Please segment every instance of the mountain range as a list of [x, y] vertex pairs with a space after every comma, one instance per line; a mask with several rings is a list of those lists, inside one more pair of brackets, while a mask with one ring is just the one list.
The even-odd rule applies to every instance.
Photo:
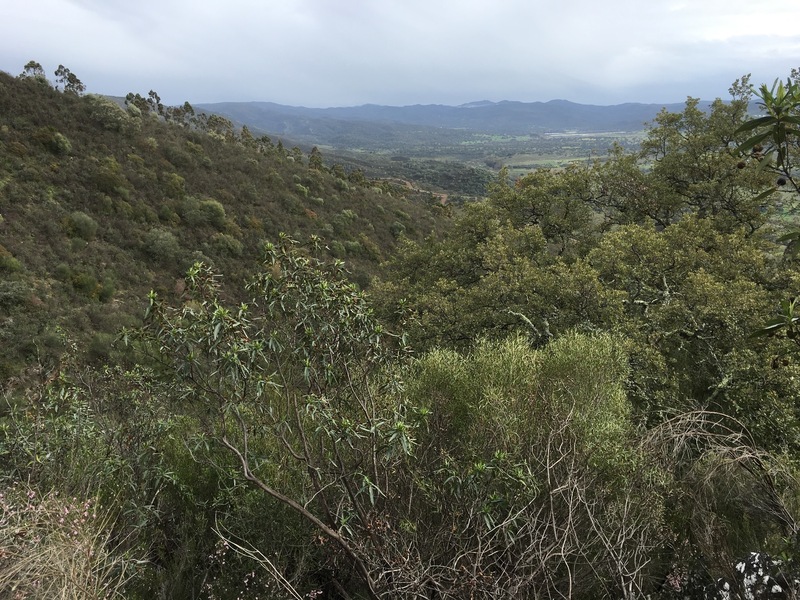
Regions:
[[[236, 122], [270, 135], [285, 136], [294, 140], [334, 146], [352, 146], [352, 136], [362, 137], [375, 136], [389, 138], [407, 135], [413, 131], [435, 136], [435, 131], [445, 129], [504, 136], [537, 135], [549, 132], [576, 131], [580, 132], [639, 131], [663, 109], [680, 113], [684, 104], [653, 104], [631, 103], [607, 106], [579, 104], [565, 100], [553, 100], [547, 102], [479, 101], [457, 106], [435, 105], [388, 106], [368, 104], [360, 106], [331, 108], [312, 108], [282, 105], [269, 102], [230, 102], [195, 105], [203, 110], [220, 114]], [[707, 108], [711, 102], [702, 102], [700, 108]]]

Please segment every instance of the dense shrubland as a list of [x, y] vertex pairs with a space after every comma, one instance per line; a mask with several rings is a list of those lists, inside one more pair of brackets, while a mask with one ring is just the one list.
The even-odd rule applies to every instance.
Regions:
[[258, 139], [218, 117], [195, 114], [190, 105], [164, 108], [154, 91], [146, 98], [130, 93], [126, 108], [105, 97], [56, 91], [33, 66], [19, 79], [0, 73], [0, 232], [0, 266], [3, 276], [0, 303], [13, 319], [6, 319], [0, 332], [6, 351], [0, 362], [3, 379], [17, 374], [31, 358], [52, 359], [63, 349], [59, 327], [81, 341], [81, 350], [93, 344], [102, 359], [111, 350], [102, 338], [138, 321], [144, 297], [149, 289], [170, 290], [196, 259], [219, 267], [231, 281], [240, 282], [259, 260], [261, 245], [285, 230], [297, 236], [318, 235], [330, 249], [329, 255], [347, 260], [362, 288], [395, 246], [400, 229], [406, 237], [421, 239], [442, 219], [443, 209], [431, 199], [388, 184], [379, 189], [357, 172], [348, 173], [337, 166], [326, 167], [318, 152], [311, 158], [264, 137]]
[[[752, 120], [746, 79], [704, 113], [692, 99], [681, 114], [659, 114], [638, 154], [615, 149], [597, 164], [534, 172], [513, 182], [502, 171], [486, 199], [463, 206], [445, 228], [439, 207], [325, 163], [317, 151], [308, 156], [184, 107], [164, 107], [156, 94], [127, 96], [127, 108], [83, 92], [65, 69], [60, 93], [30, 64], [22, 78], [0, 77], [0, 308], [4, 381], [0, 421], [0, 581], [20, 597], [62, 597], [199, 598], [705, 598], [721, 590], [736, 598], [794, 597], [798, 567], [798, 459], [800, 455], [796, 297], [799, 277], [793, 245], [799, 92], [795, 80], [759, 92], [768, 118]], [[67, 548], [86, 549], [78, 561]]]

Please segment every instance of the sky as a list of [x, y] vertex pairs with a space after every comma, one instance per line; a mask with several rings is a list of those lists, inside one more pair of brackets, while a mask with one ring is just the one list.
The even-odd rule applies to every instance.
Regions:
[[800, 0], [157, 0], [0, 0], [0, 70], [16, 75], [30, 59], [40, 62], [50, 78], [61, 63], [84, 82], [88, 92], [122, 96], [155, 90], [166, 104], [236, 101], [265, 101], [313, 107], [362, 105], [458, 104], [483, 100], [543, 101], [565, 99], [585, 104], [654, 103], [682, 102], [689, 96], [708, 100], [728, 97], [728, 88], [735, 79], [750, 72], [755, 85], [789, 77], [792, 67], [800, 67]]

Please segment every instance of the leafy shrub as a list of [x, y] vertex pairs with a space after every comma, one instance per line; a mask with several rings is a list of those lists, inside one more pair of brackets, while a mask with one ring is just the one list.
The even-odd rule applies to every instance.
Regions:
[[120, 188], [124, 187], [126, 183], [126, 179], [122, 174], [120, 164], [112, 157], [108, 157], [101, 163], [91, 176], [92, 181], [96, 189], [101, 192], [107, 194], [116, 194]]
[[67, 138], [52, 127], [43, 127], [36, 130], [32, 135], [32, 139], [40, 144], [46, 149], [54, 154], [58, 154], [65, 155], [70, 153], [72, 149], [71, 144]]
[[0, 307], [7, 309], [24, 303], [30, 295], [30, 290], [27, 285], [22, 282], [16, 281], [5, 280], [0, 282]]
[[398, 221], [394, 221], [390, 227], [390, 232], [395, 238], [399, 238], [405, 233], [406, 229], [405, 225]]
[[95, 334], [90, 341], [87, 351], [87, 356], [91, 362], [98, 363], [108, 361], [110, 356], [113, 344], [116, 338], [114, 334], [100, 332]]
[[111, 300], [115, 292], [115, 287], [114, 283], [110, 279], [105, 279], [102, 284], [98, 290], [97, 293], [98, 300], [105, 303]]
[[180, 213], [183, 220], [192, 227], [205, 226], [212, 226], [219, 230], [223, 229], [225, 225], [226, 215], [225, 209], [221, 203], [211, 198], [200, 200], [194, 197], [189, 196], [184, 199], [180, 206]]
[[243, 253], [243, 243], [230, 235], [222, 233], [217, 233], [212, 238], [212, 246], [221, 254], [233, 257], [241, 257]]
[[98, 280], [91, 274], [86, 272], [80, 271], [72, 274], [71, 283], [74, 289], [84, 295], [89, 296], [94, 296], [98, 291]]
[[345, 241], [344, 246], [348, 255], [360, 255], [363, 251], [363, 247], [359, 242], [355, 241]]
[[97, 232], [98, 226], [97, 222], [91, 217], [82, 211], [73, 211], [68, 217], [66, 221], [66, 228], [69, 235], [80, 238], [87, 241], [92, 241], [95, 237]]
[[143, 249], [146, 254], [153, 259], [162, 263], [167, 263], [175, 261], [181, 253], [181, 247], [177, 238], [169, 231], [159, 228], [153, 228], [145, 236], [143, 243]]
[[5, 247], [0, 244], [0, 273], [11, 273], [19, 271], [22, 269], [22, 265]]
[[167, 146], [164, 150], [164, 155], [171, 164], [178, 168], [187, 168], [194, 165], [194, 160], [192, 156], [177, 146]]
[[63, 134], [56, 132], [50, 145], [50, 148], [53, 153], [62, 155], [71, 154], [72, 148], [70, 141]]
[[343, 259], [347, 256], [347, 252], [344, 245], [338, 240], [331, 241], [330, 248], [331, 252], [334, 257], [339, 259]]
[[179, 199], [184, 197], [186, 192], [185, 179], [176, 173], [170, 173], [165, 177], [164, 188], [168, 196], [171, 198]]
[[89, 94], [84, 97], [84, 101], [91, 106], [90, 111], [91, 118], [97, 122], [106, 130], [120, 132], [128, 130], [134, 126], [134, 118], [132, 114], [126, 111], [119, 105], [106, 97], [95, 94]]
[[72, 274], [72, 269], [67, 264], [63, 263], [59, 263], [53, 270], [53, 276], [57, 279], [61, 281], [67, 281], [71, 278]]

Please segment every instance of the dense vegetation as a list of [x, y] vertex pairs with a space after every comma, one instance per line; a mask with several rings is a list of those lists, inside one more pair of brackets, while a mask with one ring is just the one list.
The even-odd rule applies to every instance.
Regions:
[[131, 94], [125, 108], [82, 91], [79, 80], [61, 66], [57, 91], [32, 62], [20, 79], [0, 74], [0, 334], [3, 340], [3, 404], [0, 416], [0, 597], [161, 598], [795, 598], [799, 564], [800, 354], [794, 205], [800, 192], [793, 165], [800, 149], [800, 89], [795, 78], [758, 92], [765, 112], [758, 120], [747, 115], [752, 92], [746, 80], [734, 83], [731, 99], [703, 110], [691, 99], [681, 113], [659, 113], [636, 153], [615, 146], [605, 160], [512, 178], [503, 170], [486, 197], [452, 212], [406, 186], [372, 182], [322, 160], [234, 129], [228, 120]]
[[100, 96], [56, 91], [40, 74], [16, 79], [0, 72], [0, 216], [0, 269], [3, 275], [0, 303], [7, 317], [0, 327], [0, 337], [5, 351], [0, 359], [0, 377], [15, 376], [31, 357], [49, 360], [63, 350], [62, 330], [98, 359], [107, 358], [110, 341], [122, 325], [130, 325], [140, 320], [144, 298], [150, 289], [171, 290], [193, 262], [200, 259], [219, 268], [238, 287], [258, 262], [262, 244], [284, 230], [298, 237], [320, 236], [331, 258], [346, 259], [363, 287], [402, 236], [421, 239], [442, 219], [442, 209], [435, 198], [389, 183], [370, 183], [358, 172], [325, 165], [322, 155], [304, 156], [298, 149], [288, 150], [266, 138], [255, 139], [245, 130], [237, 133], [225, 119], [196, 117], [183, 107], [162, 107], [155, 92], [147, 100], [133, 93], [127, 110]]

